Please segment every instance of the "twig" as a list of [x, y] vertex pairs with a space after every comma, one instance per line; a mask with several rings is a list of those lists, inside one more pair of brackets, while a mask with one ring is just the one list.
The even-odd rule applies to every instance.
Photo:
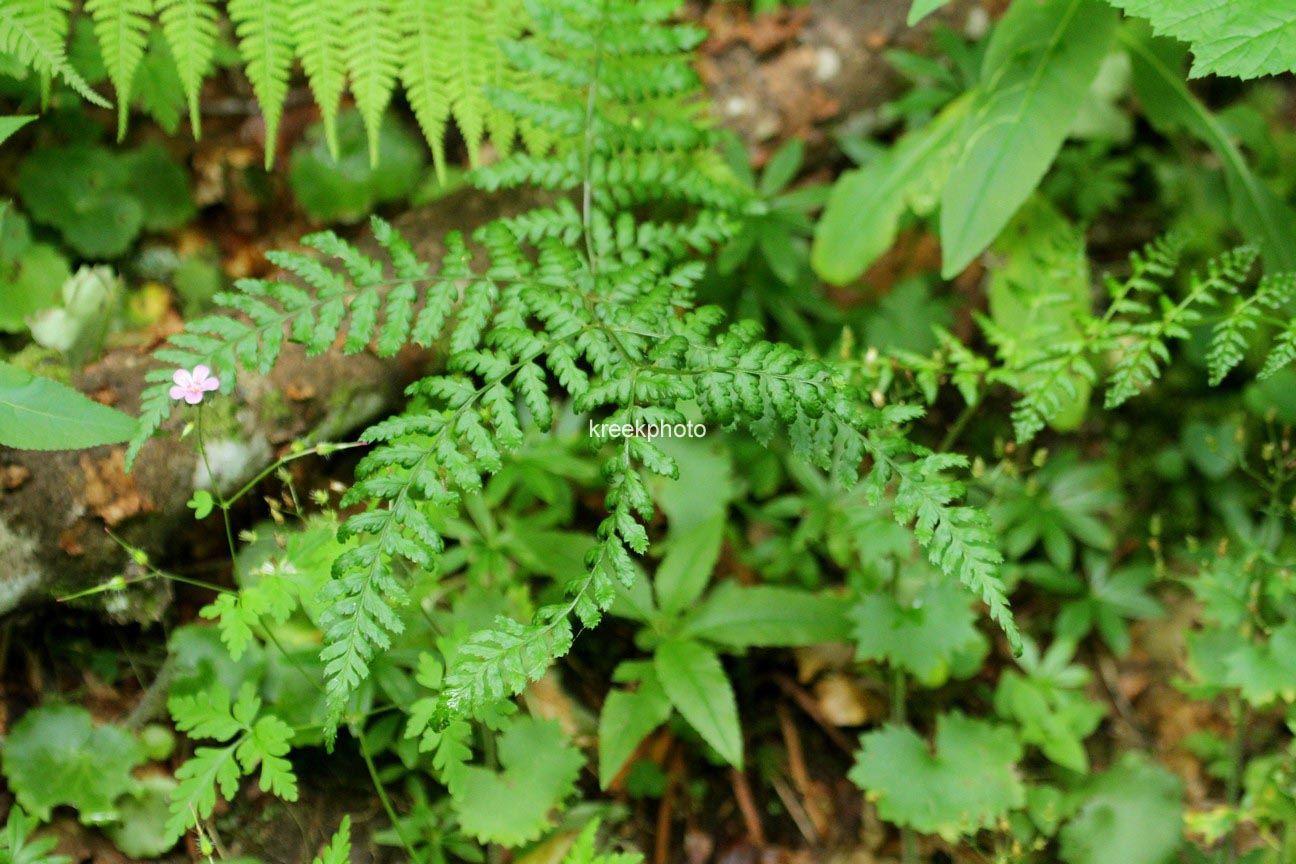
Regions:
[[785, 674], [777, 674], [774, 679], [776, 684], [797, 703], [800, 708], [818, 725], [832, 742], [847, 755], [853, 756], [856, 748], [849, 738], [830, 722], [823, 714], [813, 697]]
[[668, 768], [666, 784], [658, 811], [654, 852], [653, 860], [654, 864], [668, 864], [670, 847], [671, 819], [674, 799], [683, 769], [683, 763], [673, 743], [672, 754], [667, 760]]
[[797, 797], [782, 777], [776, 775], [770, 778], [771, 784], [807, 843], [813, 846], [818, 846], [821, 842], [821, 836], [812, 818], [803, 804]]
[[809, 818], [815, 838], [823, 836], [827, 831], [829, 824], [828, 816], [819, 805], [816, 799], [816, 791], [805, 764], [803, 751], [798, 731], [785, 702], [776, 703], [776, 709], [788, 757], [789, 775], [800, 796], [798, 805]]
[[758, 848], [764, 848], [766, 843], [763, 827], [748, 780], [744, 772], [736, 768], [731, 768], [731, 781], [735, 798], [742, 816], [749, 840]]

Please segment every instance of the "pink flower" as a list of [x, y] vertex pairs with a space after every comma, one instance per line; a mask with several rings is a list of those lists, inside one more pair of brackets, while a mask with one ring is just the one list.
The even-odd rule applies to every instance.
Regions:
[[219, 379], [212, 374], [209, 366], [198, 364], [192, 371], [183, 369], [176, 370], [173, 376], [175, 384], [169, 391], [171, 398], [177, 400], [182, 400], [192, 405], [198, 404], [202, 401], [204, 392], [217, 390], [220, 385]]

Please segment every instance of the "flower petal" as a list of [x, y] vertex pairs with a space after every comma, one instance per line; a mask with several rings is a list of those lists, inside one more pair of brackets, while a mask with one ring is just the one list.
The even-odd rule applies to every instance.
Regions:
[[202, 391], [213, 391], [219, 389], [220, 385], [219, 379], [215, 376], [210, 376], [198, 382], [196, 382]]
[[189, 370], [183, 369], [177, 369], [173, 374], [173, 381], [178, 385], [182, 387], [188, 387], [192, 382], [192, 376]]
[[200, 364], [195, 366], [192, 373], [193, 379], [196, 383], [200, 383], [203, 381], [210, 375], [211, 371], [208, 365]]
[[169, 393], [171, 399], [176, 400], [184, 399], [186, 397], [187, 389], [178, 384], [171, 387]]
[[189, 404], [194, 405], [198, 404], [202, 401], [203, 397], [202, 391], [198, 390], [190, 390], [185, 393], [185, 401]]

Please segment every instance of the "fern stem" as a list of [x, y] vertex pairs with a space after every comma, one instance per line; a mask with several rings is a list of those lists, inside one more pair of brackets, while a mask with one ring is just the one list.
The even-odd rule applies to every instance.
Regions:
[[606, 0], [599, 5], [601, 14], [599, 29], [595, 36], [595, 50], [586, 101], [582, 151], [582, 232], [591, 271], [596, 278], [598, 274], [598, 261], [593, 243], [590, 223], [591, 219], [593, 186], [590, 169], [595, 136], [594, 131], [594, 124], [599, 76], [603, 57], [603, 27], [606, 16]]

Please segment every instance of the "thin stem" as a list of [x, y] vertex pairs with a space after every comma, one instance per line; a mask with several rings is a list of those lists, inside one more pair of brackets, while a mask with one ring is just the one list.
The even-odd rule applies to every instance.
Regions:
[[411, 861], [422, 863], [422, 857], [408, 839], [391, 801], [379, 776], [367, 743], [366, 736], [362, 728], [356, 731], [360, 751], [377, 794], [394, 830], [406, 851]]
[[[1246, 752], [1245, 732], [1247, 715], [1247, 705], [1238, 693], [1229, 693], [1229, 700], [1233, 718], [1234, 732], [1230, 770], [1226, 784], [1226, 798], [1228, 807], [1236, 813], [1240, 799], [1241, 780], [1244, 768]], [[1236, 864], [1238, 853], [1236, 825], [1219, 859], [1229, 864]]]

